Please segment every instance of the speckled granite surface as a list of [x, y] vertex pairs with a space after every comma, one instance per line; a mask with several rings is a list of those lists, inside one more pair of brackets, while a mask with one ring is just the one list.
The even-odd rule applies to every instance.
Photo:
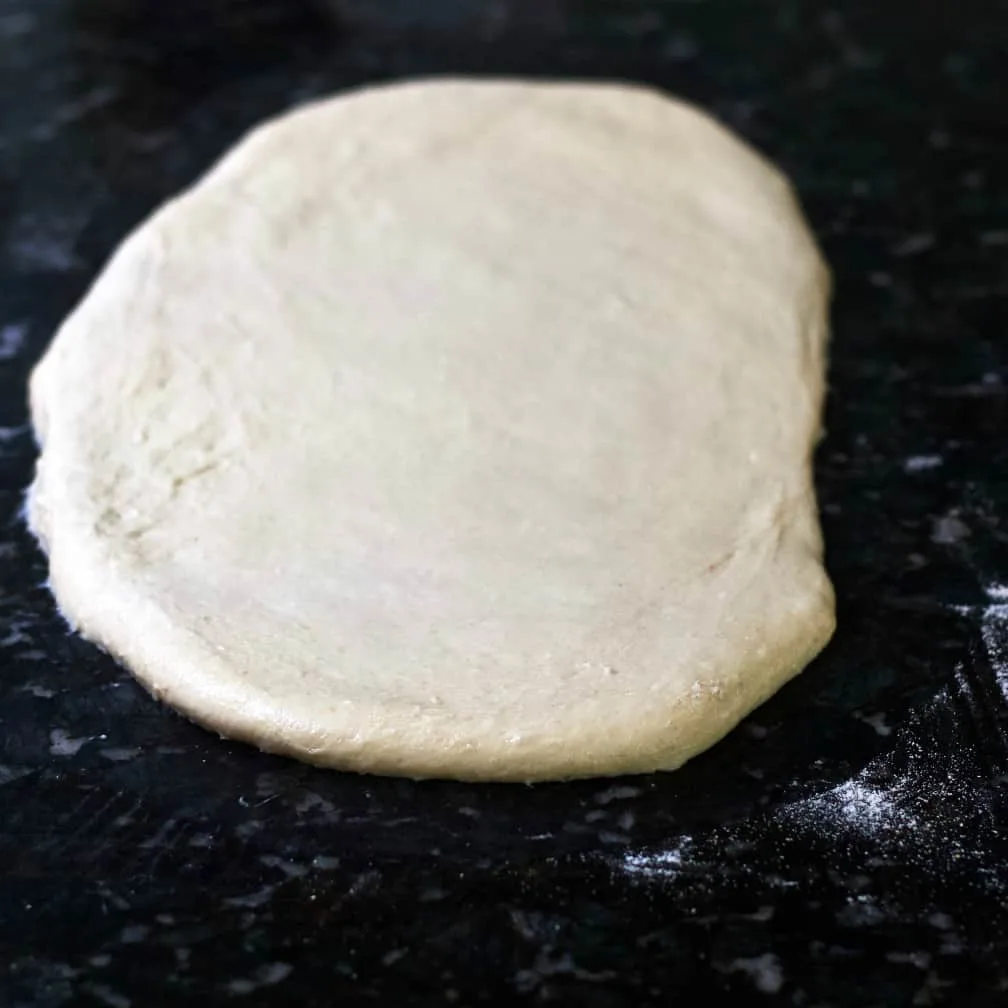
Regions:
[[[1008, 767], [1008, 449], [1005, 444], [1008, 367], [1008, 130], [1004, 110], [1008, 13], [1004, 4], [773, 0], [671, 2], [211, 0], [0, 0], [0, 1004], [12, 1006], [210, 1004], [254, 1005], [564, 1003], [589, 1006], [672, 1005], [682, 993], [809, 1006], [996, 1005], [1008, 999], [1008, 818], [1004, 782]], [[831, 403], [817, 469], [830, 567], [839, 595], [840, 632], [824, 656], [722, 744], [675, 775], [528, 788], [404, 782], [324, 773], [215, 739], [154, 703], [109, 659], [66, 632], [43, 585], [46, 566], [17, 519], [35, 456], [23, 402], [26, 373], [118, 239], [154, 205], [195, 177], [251, 124], [298, 101], [363, 81], [432, 71], [630, 78], [658, 83], [711, 109], [784, 164], [796, 180], [837, 276]]]

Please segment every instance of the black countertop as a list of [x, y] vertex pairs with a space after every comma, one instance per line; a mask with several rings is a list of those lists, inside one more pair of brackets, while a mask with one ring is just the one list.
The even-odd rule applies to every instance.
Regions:
[[[523, 0], [271, 0], [0, 0], [0, 885], [0, 1005], [26, 1006], [244, 1003], [250, 1005], [565, 1003], [589, 1006], [672, 1005], [684, 994], [813, 1006], [1002, 1004], [1008, 996], [1008, 804], [1008, 565], [1006, 408], [1008, 295], [1008, 10], [1004, 4], [775, 0]], [[794, 176], [837, 278], [827, 432], [816, 469], [830, 569], [839, 595], [839, 633], [821, 658], [716, 748], [675, 774], [531, 787], [409, 782], [324, 772], [218, 740], [155, 703], [110, 659], [66, 631], [45, 588], [46, 565], [18, 519], [35, 454], [23, 397], [28, 370], [116, 243], [154, 205], [196, 177], [251, 124], [296, 103], [358, 82], [434, 72], [630, 78], [658, 84], [711, 110], [780, 162]]]

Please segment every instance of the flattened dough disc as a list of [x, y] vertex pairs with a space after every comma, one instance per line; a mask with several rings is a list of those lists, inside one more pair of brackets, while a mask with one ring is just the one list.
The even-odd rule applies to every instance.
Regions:
[[300, 109], [255, 131], [193, 189], [170, 202], [126, 240], [33, 374], [32, 413], [44, 448], [29, 503], [31, 524], [50, 554], [52, 589], [80, 631], [120, 658], [155, 695], [220, 733], [323, 765], [421, 777], [526, 780], [671, 769], [718, 739], [816, 655], [834, 629], [832, 590], [824, 573], [809, 459], [820, 425], [828, 275], [786, 181], [760, 157], [698, 111], [649, 90], [619, 85], [443, 81], [373, 88]]

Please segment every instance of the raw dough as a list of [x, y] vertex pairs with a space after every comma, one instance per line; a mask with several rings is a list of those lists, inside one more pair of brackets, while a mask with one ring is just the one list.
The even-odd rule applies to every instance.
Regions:
[[50, 554], [52, 588], [67, 618], [126, 664], [155, 695], [222, 734], [323, 765], [419, 777], [528, 780], [672, 769], [722, 736], [818, 653], [835, 626], [808, 462], [820, 425], [829, 276], [784, 177], [697, 110], [645, 89], [621, 85], [439, 81], [368, 89], [301, 109], [255, 131], [192, 190], [169, 203], [127, 239], [32, 376], [32, 412], [44, 448], [29, 503], [30, 523]]

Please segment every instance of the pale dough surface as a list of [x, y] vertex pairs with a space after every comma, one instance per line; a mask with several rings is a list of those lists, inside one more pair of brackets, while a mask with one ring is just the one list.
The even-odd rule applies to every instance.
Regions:
[[219, 733], [320, 764], [405, 776], [527, 780], [671, 769], [716, 741], [820, 651], [834, 628], [833, 593], [824, 571], [809, 459], [820, 428], [829, 277], [788, 184], [768, 163], [699, 111], [649, 90], [617, 85], [441, 81], [372, 88], [300, 109], [255, 131], [194, 188], [166, 205], [126, 240], [32, 375], [31, 408], [43, 450], [29, 501], [29, 520], [50, 555], [52, 589], [79, 630], [120, 658], [154, 694]]

